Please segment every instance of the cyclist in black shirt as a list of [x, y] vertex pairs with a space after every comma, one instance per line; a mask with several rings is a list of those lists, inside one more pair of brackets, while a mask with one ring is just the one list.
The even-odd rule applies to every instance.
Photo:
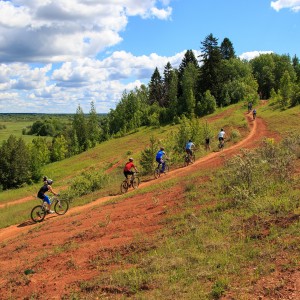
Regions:
[[55, 195], [59, 195], [56, 193], [55, 193], [51, 186], [53, 182], [54, 181], [50, 179], [46, 179], [46, 177], [42, 178], [47, 180], [44, 181], [44, 184], [40, 189], [37, 195], [37, 197], [41, 199], [48, 204], [49, 213], [53, 213], [55, 212], [51, 210], [51, 203], [49, 198], [45, 193], [49, 191], [53, 194]]

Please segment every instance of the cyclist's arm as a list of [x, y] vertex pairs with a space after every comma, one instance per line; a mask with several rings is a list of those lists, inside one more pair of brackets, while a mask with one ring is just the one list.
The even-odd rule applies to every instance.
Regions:
[[48, 185], [48, 188], [50, 192], [56, 196], [58, 195], [58, 194], [54, 192], [54, 191], [50, 185]]

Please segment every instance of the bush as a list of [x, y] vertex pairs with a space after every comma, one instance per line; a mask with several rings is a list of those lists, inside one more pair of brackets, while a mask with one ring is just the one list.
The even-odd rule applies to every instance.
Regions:
[[237, 130], [232, 130], [230, 134], [230, 140], [231, 140], [235, 143], [239, 140], [241, 136], [240, 132], [236, 129]]
[[97, 171], [91, 170], [93, 171], [86, 171], [82, 172], [79, 176], [77, 176], [72, 180], [71, 185], [68, 190], [65, 191], [61, 193], [62, 197], [68, 200], [71, 200], [76, 197], [82, 196], [103, 188], [109, 183], [109, 176], [101, 171]]

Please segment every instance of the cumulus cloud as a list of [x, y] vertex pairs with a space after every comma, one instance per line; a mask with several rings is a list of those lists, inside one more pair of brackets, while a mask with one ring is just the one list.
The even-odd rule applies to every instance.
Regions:
[[[153, 53], [148, 56], [144, 55], [136, 56], [131, 53], [123, 51], [115, 51], [110, 56], [101, 60], [94, 58], [81, 58], [60, 64], [49, 64], [39, 67], [34, 67], [24, 63], [4, 64], [0, 64], [0, 99], [3, 99], [3, 103], [10, 103], [9, 107], [6, 107], [6, 112], [67, 112], [74, 113], [79, 103], [86, 113], [89, 111], [91, 101], [95, 101], [97, 112], [105, 113], [114, 108], [119, 101], [124, 90], [128, 91], [140, 86], [142, 84], [148, 84], [156, 66], [163, 75], [164, 68], [168, 61], [174, 68], [178, 68], [185, 53], [185, 50], [170, 57], [163, 56]], [[201, 53], [198, 51], [194, 51], [196, 57]], [[12, 97], [11, 95], [18, 95], [18, 97]]]
[[240, 55], [239, 58], [243, 60], [248, 60], [248, 61], [262, 54], [266, 54], [273, 53], [273, 51], [252, 51], [250, 52], [246, 52]]
[[77, 59], [81, 57], [94, 57], [100, 52], [123, 41], [120, 33], [125, 30], [130, 16], [139, 16], [143, 18], [150, 18], [169, 19], [172, 12], [169, 1], [137, 0], [112, 0], [108, 1], [88, 0], [12, 0], [10, 1], [0, 1], [0, 56], [1, 62], [59, 62]]
[[271, 3], [271, 7], [277, 11], [280, 11], [281, 9], [288, 8], [295, 12], [296, 12], [300, 11], [300, 0], [279, 0], [275, 1], [272, 1]]

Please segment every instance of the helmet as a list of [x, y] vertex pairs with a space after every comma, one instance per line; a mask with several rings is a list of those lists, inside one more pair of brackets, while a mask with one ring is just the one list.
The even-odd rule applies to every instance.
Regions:
[[54, 180], [48, 179], [47, 178], [47, 183], [48, 185], [52, 185], [53, 181]]
[[43, 181], [47, 181], [47, 176], [44, 176], [43, 179]]
[[164, 149], [164, 147], [161, 147], [160, 150], [163, 151]]
[[129, 161], [133, 161], [133, 158], [129, 158]]

